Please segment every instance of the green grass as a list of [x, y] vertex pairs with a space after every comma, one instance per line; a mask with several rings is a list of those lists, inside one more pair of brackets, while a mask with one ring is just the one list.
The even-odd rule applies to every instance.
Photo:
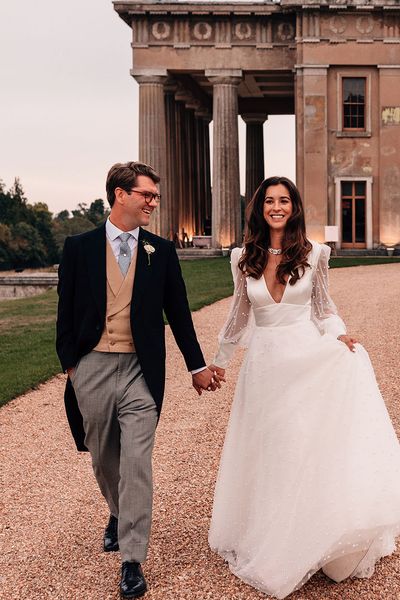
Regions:
[[0, 302], [0, 406], [29, 389], [33, 388], [61, 370], [55, 350], [55, 317], [57, 301], [57, 296], [54, 289], [38, 296], [22, 299], [9, 300]]
[[187, 289], [189, 304], [192, 311], [195, 311], [220, 299], [228, 296], [232, 294], [233, 288], [229, 258], [218, 257], [218, 258], [182, 261], [181, 266]]
[[[61, 370], [55, 350], [55, 321], [57, 297], [54, 289], [38, 296], [24, 299], [9, 300], [0, 302], [0, 405], [43, 382]], [[190, 308], [195, 311], [222, 298], [231, 295], [233, 289], [229, 262], [229, 258], [221, 258], [187, 261], [182, 261], [181, 265], [187, 289]], [[392, 262], [400, 262], [400, 257], [393, 258], [381, 257], [332, 257], [331, 262], [332, 268], [368, 264], [376, 264]]]

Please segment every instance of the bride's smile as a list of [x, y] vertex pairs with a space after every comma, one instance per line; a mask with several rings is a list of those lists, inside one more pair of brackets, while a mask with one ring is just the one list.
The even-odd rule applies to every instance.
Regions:
[[277, 185], [269, 186], [266, 191], [263, 213], [264, 218], [269, 226], [270, 227], [275, 230], [281, 230], [285, 228], [286, 224], [293, 212], [293, 205], [287, 189], [282, 183]]

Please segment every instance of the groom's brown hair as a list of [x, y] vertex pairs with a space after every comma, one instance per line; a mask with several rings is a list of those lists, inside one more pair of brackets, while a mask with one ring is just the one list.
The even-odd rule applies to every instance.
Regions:
[[160, 177], [151, 166], [141, 162], [130, 161], [126, 163], [117, 163], [112, 166], [107, 175], [106, 185], [107, 198], [111, 208], [113, 206], [115, 199], [115, 189], [118, 187], [128, 192], [136, 185], [136, 180], [137, 176], [141, 175], [149, 177], [155, 183], [160, 183]]

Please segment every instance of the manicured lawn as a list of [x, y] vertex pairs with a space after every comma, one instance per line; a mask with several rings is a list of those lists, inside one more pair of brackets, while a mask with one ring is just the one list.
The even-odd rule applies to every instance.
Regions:
[[[55, 289], [35, 297], [0, 302], [0, 405], [43, 382], [61, 370], [55, 351], [55, 321], [57, 298]], [[181, 265], [187, 288], [190, 307], [193, 312], [220, 299], [231, 295], [233, 289], [230, 269], [229, 258], [219, 258], [189, 261], [182, 261]], [[393, 258], [381, 257], [350, 258], [334, 257], [331, 260], [331, 268], [339, 267], [396, 262], [400, 262], [400, 257]]]
[[220, 257], [211, 259], [182, 261], [181, 266], [187, 289], [190, 307], [192, 311], [198, 310], [202, 307], [232, 294], [233, 288], [229, 258]]
[[[0, 301], [0, 406], [15, 397], [34, 387], [60, 371], [60, 366], [55, 350], [55, 321], [57, 302], [57, 295], [55, 289], [31, 298]], [[190, 306], [193, 311], [224, 297], [228, 296], [233, 292], [228, 258], [217, 258], [198, 261], [182, 261], [182, 269], [187, 287]]]
[[55, 338], [55, 331], [54, 327], [57, 298], [56, 292], [52, 290], [38, 296], [24, 299], [9, 300], [0, 302], [0, 406], [12, 398], [36, 386], [61, 370], [54, 348]]

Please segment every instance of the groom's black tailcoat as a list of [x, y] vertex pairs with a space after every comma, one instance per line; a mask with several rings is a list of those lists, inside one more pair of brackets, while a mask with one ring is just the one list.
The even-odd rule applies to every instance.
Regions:
[[[205, 363], [194, 329], [178, 258], [173, 243], [140, 228], [139, 235], [136, 267], [130, 314], [131, 328], [136, 352], [145, 380], [157, 406], [158, 415], [161, 411], [165, 382], [165, 329], [163, 315], [164, 310], [177, 343], [184, 357], [188, 370], [204, 367]], [[74, 367], [80, 359], [97, 345], [103, 332], [106, 313], [106, 234], [104, 225], [94, 230], [66, 239], [59, 269], [57, 335], [56, 348], [63, 370]], [[69, 377], [65, 392], [65, 407], [72, 433], [78, 450], [85, 451], [83, 421]], [[149, 257], [143, 246], [147, 242], [156, 250]]]

